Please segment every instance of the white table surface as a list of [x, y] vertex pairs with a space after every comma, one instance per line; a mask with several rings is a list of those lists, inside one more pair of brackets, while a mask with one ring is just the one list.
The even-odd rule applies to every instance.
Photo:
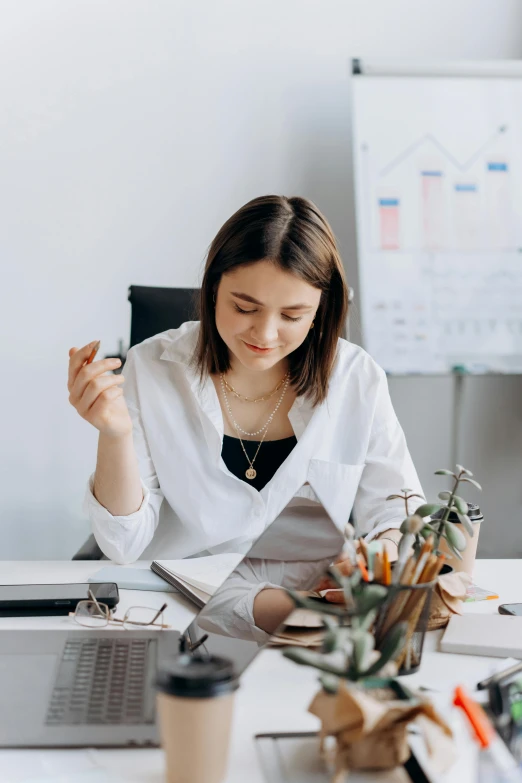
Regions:
[[[317, 672], [307, 667], [300, 667], [283, 658], [280, 650], [269, 649], [261, 652], [243, 675], [235, 707], [229, 770], [225, 783], [266, 783], [259, 767], [253, 736], [258, 732], [316, 730], [319, 722], [305, 710], [317, 689]], [[7, 783], [38, 780], [60, 783], [75, 783], [75, 774], [86, 772], [77, 779], [88, 781], [87, 770], [105, 769], [108, 773], [107, 781], [135, 783], [162, 783], [164, 779], [163, 752], [158, 749], [143, 749], [99, 750], [95, 749], [53, 750], [0, 750], [0, 782]], [[449, 703], [452, 689], [456, 684], [465, 684], [471, 691], [477, 682], [499, 668], [503, 664], [497, 659], [439, 653], [437, 649], [442, 632], [434, 632], [427, 635], [420, 673], [402, 679], [407, 684], [432, 688], [436, 701]], [[102, 567], [100, 563], [89, 561], [0, 561], [0, 584], [53, 583], [82, 581]], [[499, 603], [522, 602], [521, 562], [517, 560], [483, 560], [476, 563], [474, 580], [479, 586], [499, 592], [500, 600], [465, 605], [465, 611], [473, 613], [495, 613]], [[120, 610], [135, 604], [159, 605], [165, 600], [169, 604], [166, 612], [167, 622], [182, 631], [186, 628], [194, 614], [190, 604], [176, 594], [120, 590]], [[35, 627], [62, 627], [69, 619], [61, 617], [39, 618], [0, 618], [0, 628], [27, 626]], [[461, 752], [458, 764], [444, 779], [444, 783], [464, 783], [469, 777], [469, 768], [464, 775], [465, 759]], [[149, 563], [141, 562], [131, 567], [148, 567]]]

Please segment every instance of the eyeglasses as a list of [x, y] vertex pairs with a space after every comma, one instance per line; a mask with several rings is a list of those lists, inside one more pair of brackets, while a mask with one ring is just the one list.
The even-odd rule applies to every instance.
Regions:
[[125, 630], [132, 630], [149, 628], [160, 630], [172, 627], [163, 622], [163, 613], [167, 606], [167, 602], [158, 610], [148, 607], [134, 606], [129, 608], [122, 619], [112, 617], [112, 610], [107, 604], [97, 601], [90, 588], [88, 592], [90, 600], [83, 600], [78, 603], [74, 612], [68, 613], [80, 626], [90, 628], [99, 628], [104, 627], [111, 623], [122, 625]]

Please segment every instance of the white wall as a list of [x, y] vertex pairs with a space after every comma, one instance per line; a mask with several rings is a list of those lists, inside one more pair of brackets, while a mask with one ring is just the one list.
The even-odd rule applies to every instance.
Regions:
[[[361, 55], [420, 59], [509, 58], [522, 54], [522, 6], [518, 0], [456, 0], [421, 3], [416, 0], [315, 0], [213, 1], [133, 0], [0, 0], [0, 151], [1, 365], [0, 559], [68, 558], [89, 532], [80, 507], [85, 481], [95, 462], [96, 433], [68, 406], [66, 384], [67, 348], [101, 338], [103, 351], [113, 351], [129, 330], [129, 307], [125, 297], [128, 284], [196, 285], [207, 246], [223, 221], [248, 198], [269, 192], [304, 195], [316, 201], [329, 218], [339, 238], [352, 285], [357, 289], [350, 151], [349, 57]], [[392, 389], [424, 476], [436, 467], [430, 456], [430, 437], [412, 417], [406, 387], [400, 385]], [[447, 444], [439, 431], [435, 433], [441, 451]]]

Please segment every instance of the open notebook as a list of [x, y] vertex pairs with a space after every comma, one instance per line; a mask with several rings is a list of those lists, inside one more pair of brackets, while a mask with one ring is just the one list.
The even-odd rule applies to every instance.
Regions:
[[237, 553], [224, 553], [213, 555], [187, 559], [165, 560], [153, 561], [151, 565], [152, 570], [171, 585], [176, 588], [199, 608], [203, 608], [210, 598], [223, 583], [245, 556]]

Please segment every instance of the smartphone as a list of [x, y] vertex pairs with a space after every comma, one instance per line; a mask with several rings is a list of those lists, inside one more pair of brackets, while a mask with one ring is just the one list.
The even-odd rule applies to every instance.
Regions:
[[111, 608], [115, 607], [119, 601], [119, 594], [117, 584], [113, 583], [75, 583], [71, 584], [50, 584], [0, 585], [0, 617], [56, 615], [66, 615], [75, 609], [79, 601], [89, 600], [89, 588], [97, 600], [106, 604]]
[[498, 607], [498, 612], [501, 614], [507, 615], [522, 616], [522, 603], [516, 603], [512, 604], [503, 604]]

